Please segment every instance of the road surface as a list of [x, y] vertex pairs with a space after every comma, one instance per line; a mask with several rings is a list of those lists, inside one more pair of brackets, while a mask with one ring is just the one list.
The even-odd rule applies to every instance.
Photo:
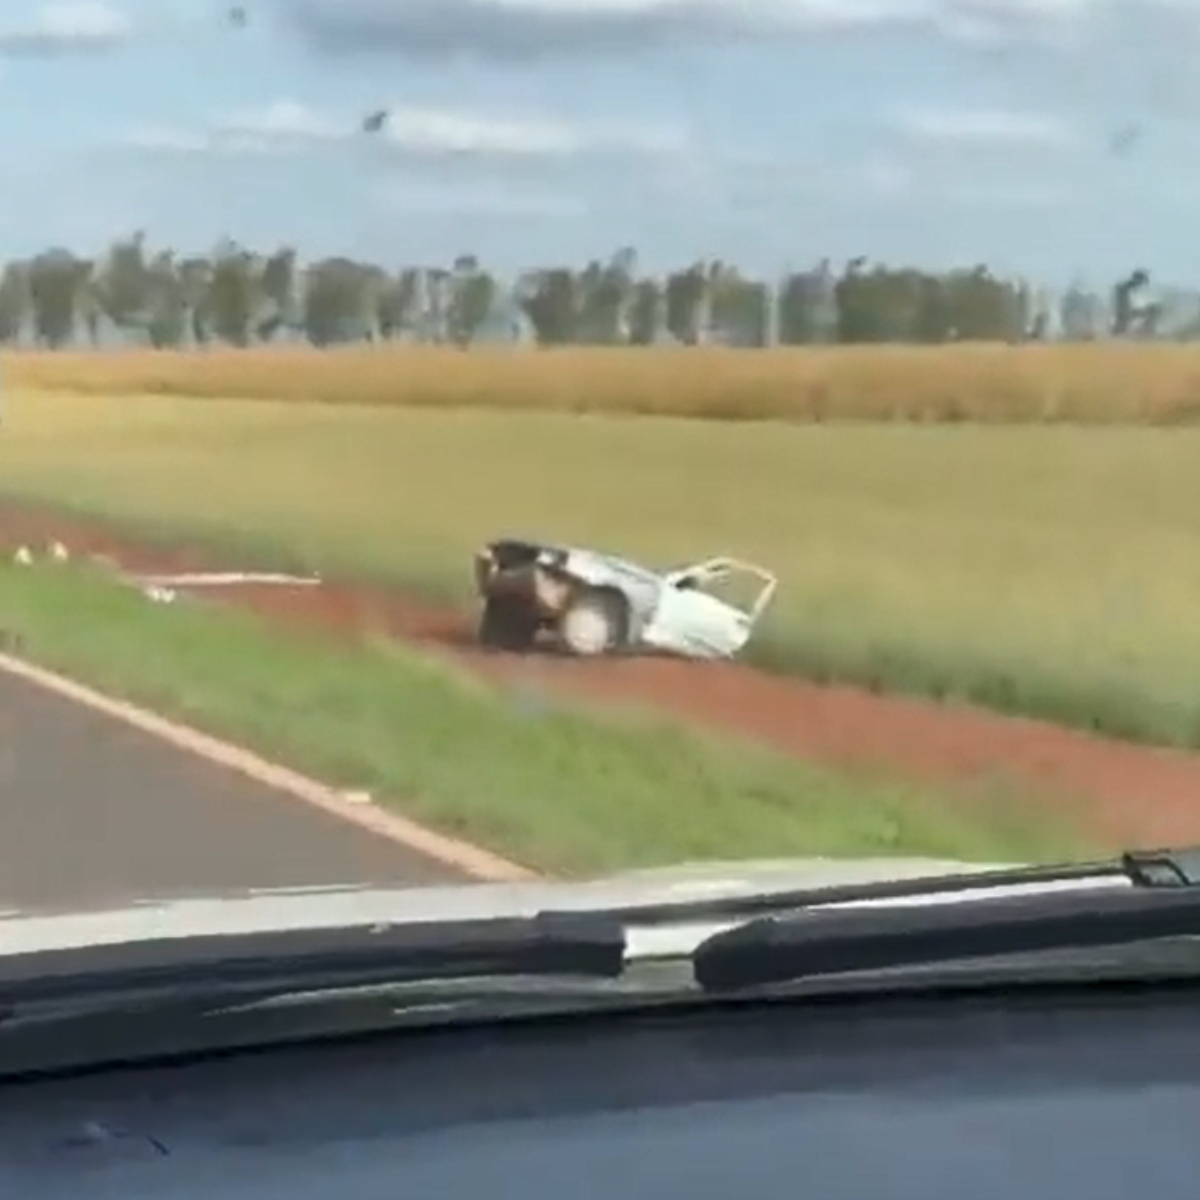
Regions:
[[427, 884], [455, 880], [450, 869], [297, 800], [181, 750], [93, 710], [0, 672], [0, 909], [104, 904], [138, 898], [178, 897], [246, 888], [375, 883]]

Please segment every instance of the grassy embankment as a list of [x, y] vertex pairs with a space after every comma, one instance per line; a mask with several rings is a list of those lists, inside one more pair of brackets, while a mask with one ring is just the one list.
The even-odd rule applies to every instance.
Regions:
[[1031, 799], [985, 790], [952, 798], [883, 780], [812, 767], [754, 748], [704, 738], [649, 714], [534, 707], [395, 644], [364, 644], [353, 651], [269, 627], [248, 613], [196, 606], [148, 604], [138, 593], [84, 568], [0, 565], [0, 628], [17, 640], [23, 656], [238, 741], [344, 787], [366, 788], [420, 821], [479, 842], [536, 868], [559, 873], [588, 873], [693, 860], [804, 854], [917, 854], [995, 861], [1083, 853], [1085, 842], [1034, 809]]

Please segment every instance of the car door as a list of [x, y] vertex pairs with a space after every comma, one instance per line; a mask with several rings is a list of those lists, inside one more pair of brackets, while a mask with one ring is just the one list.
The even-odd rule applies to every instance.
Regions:
[[776, 586], [775, 576], [761, 568], [727, 559], [717, 559], [672, 572], [666, 576], [654, 613], [642, 632], [642, 641], [650, 647], [695, 658], [715, 659], [733, 657], [744, 648], [762, 614], [772, 599]]

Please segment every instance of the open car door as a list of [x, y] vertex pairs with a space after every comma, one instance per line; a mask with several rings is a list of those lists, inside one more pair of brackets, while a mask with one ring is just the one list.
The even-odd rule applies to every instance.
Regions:
[[728, 558], [718, 558], [670, 572], [664, 578], [664, 585], [654, 612], [642, 630], [641, 641], [649, 647], [694, 658], [716, 659], [733, 657], [743, 649], [774, 596], [777, 586], [776, 576], [760, 567]]

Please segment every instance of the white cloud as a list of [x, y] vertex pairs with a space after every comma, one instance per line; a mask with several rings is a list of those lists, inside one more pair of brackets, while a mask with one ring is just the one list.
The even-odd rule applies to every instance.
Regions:
[[[939, 169], [929, 169], [929, 163], [916, 168], [910, 161], [892, 156], [878, 154], [869, 158], [858, 167], [856, 194], [864, 193], [881, 201], [915, 201], [924, 206], [948, 204], [959, 207], [1038, 208], [1060, 206], [1077, 201], [1079, 193], [1060, 178], [1049, 179], [1041, 172], [1022, 178], [1010, 170], [990, 178], [983, 177], [976, 171], [968, 175], [945, 164]], [[846, 180], [839, 185], [846, 188]]]
[[225, 118], [205, 131], [158, 125], [140, 125], [121, 131], [111, 141], [119, 147], [155, 155], [222, 156], [257, 156], [286, 153], [298, 146], [307, 145], [321, 138], [324, 132], [320, 126], [309, 124], [309, 115], [302, 107], [281, 103], [261, 112]]
[[165, 154], [205, 153], [209, 148], [209, 140], [203, 136], [161, 126], [146, 125], [135, 127], [123, 132], [115, 139], [118, 144], [132, 149]]
[[230, 145], [260, 145], [265, 149], [273, 147], [282, 149], [315, 143], [344, 141], [350, 134], [347, 126], [298, 101], [280, 100], [259, 109], [247, 110], [217, 119], [205, 133], [214, 148]]
[[260, 109], [221, 117], [199, 131], [136, 128], [121, 135], [117, 141], [131, 148], [168, 153], [277, 153], [321, 146], [356, 146], [391, 158], [423, 160], [462, 159], [517, 161], [566, 161], [600, 153], [663, 157], [684, 154], [689, 143], [684, 131], [641, 124], [577, 123], [537, 113], [501, 113], [401, 104], [389, 108], [387, 121], [379, 133], [362, 133], [360, 116], [335, 117], [293, 100], [282, 100]]
[[895, 197], [907, 194], [913, 189], [916, 181], [912, 169], [907, 165], [885, 157], [873, 157], [866, 162], [861, 169], [861, 181], [870, 192], [878, 195]]
[[494, 183], [475, 185], [437, 185], [405, 179], [395, 179], [371, 190], [370, 197], [377, 208], [394, 215], [452, 217], [465, 216], [560, 219], [584, 216], [590, 209], [583, 198], [547, 189], [518, 188]]
[[992, 185], [959, 182], [946, 187], [941, 193], [944, 199], [956, 204], [975, 207], [1024, 208], [1057, 208], [1078, 203], [1080, 194], [1063, 185], [1033, 182], [1025, 183], [1016, 182]]
[[727, 176], [724, 192], [707, 198], [723, 202], [741, 215], [771, 213], [771, 221], [800, 206], [830, 206], [862, 212], [865, 204], [882, 213], [894, 208], [930, 212], [946, 211], [947, 206], [958, 209], [1019, 209], [1044, 208], [1078, 202], [1080, 191], [1068, 182], [1069, 170], [1049, 178], [1044, 171], [1014, 172], [1006, 162], [1001, 169], [982, 173], [978, 170], [964, 171], [957, 161], [914, 162], [911, 157], [881, 150], [858, 159], [797, 164], [759, 173], [757, 177]]
[[448, 154], [491, 154], [509, 156], [575, 156], [585, 149], [587, 141], [585, 132], [559, 120], [537, 116], [522, 118], [508, 118], [458, 111], [449, 111], [426, 107], [405, 106], [392, 109], [380, 137], [384, 143], [413, 153]]
[[1005, 110], [912, 108], [899, 110], [891, 115], [888, 123], [906, 139], [920, 144], [961, 148], [978, 148], [987, 147], [1009, 149], [1025, 147], [1060, 148], [1074, 141], [1073, 130], [1059, 117], [1037, 113]]
[[645, 125], [596, 122], [579, 123], [534, 113], [503, 115], [408, 105], [393, 106], [381, 135], [384, 144], [414, 154], [490, 155], [516, 157], [571, 158], [599, 152], [669, 155], [685, 151], [688, 139], [682, 131]]
[[34, 11], [31, 16], [11, 24], [0, 23], [0, 55], [49, 56], [106, 50], [127, 40], [133, 34], [133, 23], [123, 11], [100, 0], [78, 0], [78, 2], [50, 4]]

